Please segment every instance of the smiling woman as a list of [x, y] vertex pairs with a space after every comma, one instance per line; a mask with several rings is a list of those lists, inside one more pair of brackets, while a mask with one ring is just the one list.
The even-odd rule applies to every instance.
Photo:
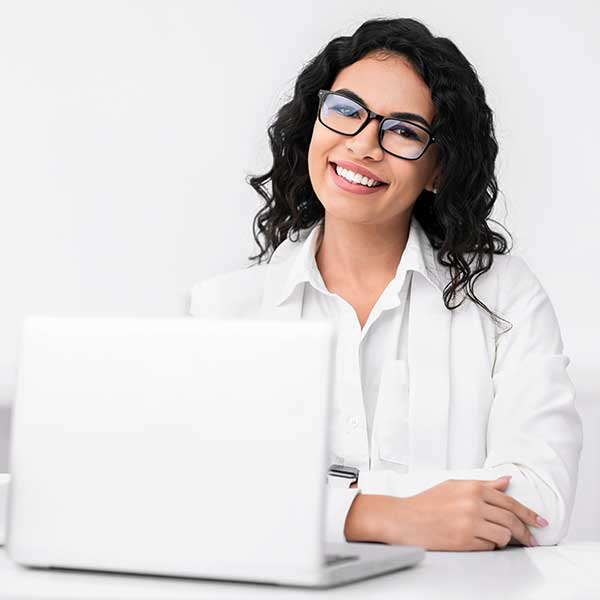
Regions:
[[435, 36], [418, 20], [404, 19], [369, 19], [350, 36], [333, 39], [298, 75], [292, 99], [279, 110], [268, 131], [274, 163], [268, 173], [247, 180], [266, 202], [254, 219], [254, 237], [261, 250], [254, 265], [195, 285], [192, 296], [191, 315], [275, 319], [334, 320], [338, 330], [332, 410], [330, 463], [359, 470], [354, 487], [327, 486], [327, 540], [371, 541], [415, 545], [434, 550], [490, 550], [512, 544], [556, 544], [566, 535], [573, 506], [582, 440], [582, 429], [556, 314], [544, 288], [522, 258], [509, 254], [505, 237], [490, 228], [490, 215], [499, 192], [494, 171], [497, 152], [492, 113], [474, 68], [451, 40]]
[[[485, 93], [471, 65], [450, 39], [433, 36], [424, 25], [413, 19], [371, 19], [360, 26], [352, 36], [333, 39], [298, 75], [293, 98], [280, 109], [269, 131], [274, 167], [263, 175], [249, 178], [249, 183], [267, 202], [255, 217], [255, 239], [262, 252], [250, 258], [260, 262], [285, 239], [323, 219], [326, 234], [321, 256], [328, 255], [343, 223], [364, 224], [354, 232], [377, 231], [377, 235], [354, 237], [355, 258], [344, 263], [352, 284], [364, 283], [365, 273], [375, 286], [394, 270], [407, 240], [409, 219], [413, 213], [452, 276], [443, 296], [448, 309], [461, 291], [488, 311], [473, 292], [473, 282], [491, 267], [493, 255], [508, 252], [506, 239], [488, 226], [498, 190], [494, 169], [498, 148], [494, 132], [492, 112], [485, 99]], [[360, 194], [362, 190], [345, 187], [329, 168], [330, 163], [346, 166], [352, 176], [367, 175], [390, 184], [369, 197], [369, 203], [353, 203], [354, 194], [342, 194], [339, 189]], [[410, 131], [421, 136], [419, 153], [401, 155]], [[392, 252], [390, 260], [377, 274], [368, 255]], [[335, 111], [355, 124], [340, 130], [340, 119], [331, 116]], [[324, 98], [321, 90], [337, 92], [334, 100]], [[270, 181], [272, 192], [265, 189]]]

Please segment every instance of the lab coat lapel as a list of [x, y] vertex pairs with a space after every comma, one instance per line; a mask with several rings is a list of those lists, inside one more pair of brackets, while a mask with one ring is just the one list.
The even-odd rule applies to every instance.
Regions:
[[452, 313], [444, 305], [440, 289], [434, 286], [420, 272], [413, 272], [411, 287], [410, 311], [408, 337], [410, 449], [410, 470], [434, 470], [447, 468], [450, 379], [450, 326]]

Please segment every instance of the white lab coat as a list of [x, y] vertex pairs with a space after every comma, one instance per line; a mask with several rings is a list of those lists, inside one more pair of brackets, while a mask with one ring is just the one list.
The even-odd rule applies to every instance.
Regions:
[[[386, 450], [388, 469], [373, 469], [361, 464], [358, 488], [363, 493], [407, 497], [418, 493], [448, 479], [493, 480], [502, 475], [513, 475], [505, 492], [550, 521], [546, 528], [528, 527], [541, 545], [555, 545], [566, 535], [574, 502], [582, 440], [582, 423], [574, 404], [575, 390], [566, 370], [570, 360], [563, 352], [563, 344], [555, 312], [543, 287], [522, 258], [514, 255], [495, 255], [492, 269], [479, 278], [474, 287], [477, 297], [493, 311], [513, 323], [512, 330], [499, 336], [502, 327], [494, 325], [485, 311], [468, 299], [453, 312], [445, 308], [441, 293], [450, 279], [447, 269], [435, 260], [436, 252], [419, 225], [428, 277], [413, 271], [408, 348], [409, 392], [400, 395], [408, 398], [409, 406], [397, 408], [409, 417], [408, 452], [405, 439], [398, 438], [397, 452], [392, 445]], [[269, 263], [217, 275], [193, 285], [190, 312], [195, 317], [300, 320], [305, 282], [284, 302], [278, 305], [292, 263], [311, 230], [302, 230], [299, 241], [286, 240], [279, 245]], [[360, 448], [350, 446], [334, 448], [337, 456], [358, 456]], [[349, 490], [330, 489], [330, 502], [341, 502], [341, 496]], [[386, 379], [388, 386], [399, 385], [403, 378], [391, 376]], [[364, 406], [350, 407], [355, 415], [364, 410]], [[379, 395], [394, 396], [394, 390], [382, 390]], [[398, 464], [393, 466], [396, 451]], [[344, 385], [343, 377], [336, 385]]]

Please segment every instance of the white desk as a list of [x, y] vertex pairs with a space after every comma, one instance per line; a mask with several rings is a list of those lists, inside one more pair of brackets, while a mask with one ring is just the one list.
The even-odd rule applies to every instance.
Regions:
[[309, 590], [257, 584], [233, 583], [135, 575], [124, 575], [62, 570], [56, 571], [23, 568], [13, 563], [2, 548], [0, 552], [0, 599], [22, 600], [55, 599], [175, 600], [184, 599], [244, 599], [363, 598], [370, 600], [397, 598], [481, 600], [507, 599], [582, 600], [600, 599], [600, 542], [575, 542], [556, 546], [531, 548], [513, 547], [487, 552], [429, 552], [419, 565], [398, 572], [327, 590]]

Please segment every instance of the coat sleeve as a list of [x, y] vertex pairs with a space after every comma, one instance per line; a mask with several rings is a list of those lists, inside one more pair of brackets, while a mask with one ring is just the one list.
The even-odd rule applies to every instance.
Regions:
[[508, 255], [500, 281], [497, 312], [513, 324], [512, 330], [497, 335], [492, 377], [494, 396], [488, 420], [486, 461], [481, 469], [445, 470], [402, 474], [387, 470], [360, 473], [358, 487], [364, 493], [395, 495], [399, 497], [412, 496], [448, 479], [493, 480], [502, 475], [513, 475], [505, 492], [546, 519], [550, 524], [545, 528], [528, 527], [541, 545], [556, 545], [567, 533], [574, 502], [583, 436], [581, 419], [575, 407], [575, 390], [566, 369], [571, 360], [563, 352], [563, 343], [555, 311], [548, 296], [540, 282], [522, 258]]
[[347, 541], [344, 534], [346, 518], [352, 504], [355, 498], [360, 492], [360, 488], [347, 488], [330, 486], [326, 486], [327, 490], [326, 495], [325, 539], [327, 542], [342, 543]]

